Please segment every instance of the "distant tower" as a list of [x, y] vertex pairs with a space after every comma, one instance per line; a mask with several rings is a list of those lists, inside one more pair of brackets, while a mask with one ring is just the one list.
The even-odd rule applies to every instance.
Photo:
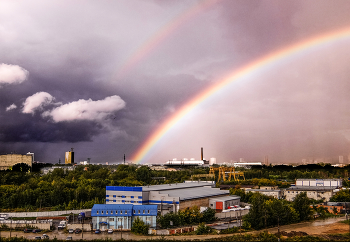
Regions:
[[71, 150], [71, 151], [66, 152], [65, 155], [65, 164], [74, 164], [74, 152], [72, 147]]
[[266, 155], [264, 158], [264, 165], [268, 166], [269, 164], [268, 156]]

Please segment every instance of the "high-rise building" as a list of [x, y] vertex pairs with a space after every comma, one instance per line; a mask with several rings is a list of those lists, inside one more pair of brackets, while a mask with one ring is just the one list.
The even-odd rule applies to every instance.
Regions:
[[66, 152], [65, 155], [65, 164], [74, 164], [74, 152], [72, 147], [71, 150], [71, 151]]
[[339, 164], [343, 164], [344, 162], [344, 157], [343, 156], [339, 156]]

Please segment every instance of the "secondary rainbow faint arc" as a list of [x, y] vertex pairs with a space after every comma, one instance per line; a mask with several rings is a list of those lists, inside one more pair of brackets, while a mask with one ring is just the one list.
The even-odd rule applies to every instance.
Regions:
[[319, 45], [345, 38], [350, 36], [350, 28], [346, 28], [341, 30], [330, 32], [312, 37], [308, 39], [275, 51], [253, 61], [236, 70], [224, 80], [212, 85], [191, 99], [176, 112], [164, 121], [145, 141], [132, 157], [132, 160], [140, 163], [147, 154], [161, 139], [166, 133], [186, 115], [202, 102], [216, 93], [231, 83], [251, 73], [259, 70], [269, 65], [300, 52]]
[[205, 10], [216, 3], [221, 0], [202, 0], [195, 4], [186, 11], [177, 16], [170, 21], [161, 28], [156, 34], [152, 36], [137, 49], [125, 62], [122, 66], [117, 74], [118, 78], [124, 77], [137, 63], [141, 61], [154, 49], [168, 37], [178, 28], [189, 21], [193, 17]]

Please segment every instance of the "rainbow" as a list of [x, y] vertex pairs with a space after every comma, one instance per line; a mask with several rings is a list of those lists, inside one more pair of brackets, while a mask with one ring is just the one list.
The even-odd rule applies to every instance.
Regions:
[[210, 86], [190, 100], [176, 112], [165, 120], [145, 141], [139, 148], [132, 157], [132, 161], [139, 163], [143, 161], [146, 155], [150, 153], [150, 152], [171, 129], [175, 125], [201, 103], [227, 86], [232, 82], [237, 81], [246, 76], [284, 59], [292, 56], [308, 49], [350, 37], [350, 28], [347, 28], [312, 37], [308, 39], [275, 51], [253, 61], [236, 70], [226, 78]]
[[201, 12], [207, 9], [219, 1], [220, 0], [206, 0], [204, 1], [200, 1], [192, 6], [186, 11], [175, 17], [161, 28], [155, 35], [153, 35], [145, 42], [133, 52], [130, 56], [124, 63], [119, 70], [116, 77], [120, 78], [124, 77], [133, 67], [143, 59], [157, 47], [162, 42], [184, 24]]

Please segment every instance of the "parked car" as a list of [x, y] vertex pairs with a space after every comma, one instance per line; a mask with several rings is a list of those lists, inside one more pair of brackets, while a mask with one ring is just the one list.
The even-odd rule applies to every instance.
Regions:
[[43, 234], [41, 237], [41, 239], [49, 239], [49, 236], [47, 234]]
[[74, 239], [70, 236], [69, 236], [65, 239], [68, 240], [72, 240]]
[[113, 233], [113, 229], [108, 229], [108, 231], [107, 231], [109, 234]]
[[38, 233], [42, 231], [41, 229], [35, 229], [31, 232], [36, 233]]
[[33, 231], [33, 229], [30, 229], [26, 228], [25, 230], [24, 228], [24, 233], [29, 233]]
[[97, 234], [101, 233], [101, 230], [100, 229], [96, 229], [95, 232], [95, 234]]
[[75, 231], [76, 234], [78, 234], [82, 232], [83, 231], [79, 228], [76, 228]]
[[35, 240], [41, 240], [41, 237], [39, 236], [34, 237]]
[[68, 232], [68, 233], [72, 234], [70, 233], [74, 233], [74, 230], [73, 229], [69, 229]]

